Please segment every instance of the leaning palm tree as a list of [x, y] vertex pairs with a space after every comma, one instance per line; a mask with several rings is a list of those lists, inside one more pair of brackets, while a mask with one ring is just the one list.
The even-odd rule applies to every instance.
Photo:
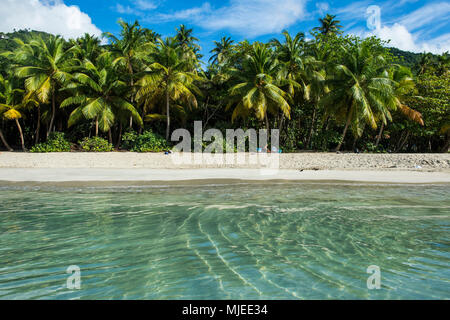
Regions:
[[277, 114], [279, 109], [290, 120], [290, 104], [289, 106], [290, 95], [280, 88], [285, 83], [281, 83], [281, 65], [277, 60], [274, 54], [266, 44], [256, 43], [252, 46], [250, 53], [243, 62], [242, 69], [237, 69], [231, 70], [232, 76], [237, 82], [229, 91], [230, 99], [227, 108], [235, 107], [232, 116], [232, 121], [239, 116], [246, 116], [251, 112], [255, 113], [258, 120], [265, 120], [267, 131], [269, 127], [268, 113]]
[[321, 25], [318, 27], [313, 28], [313, 30], [316, 30], [325, 35], [336, 34], [341, 34], [342, 32], [340, 29], [344, 26], [340, 25], [340, 20], [335, 20], [336, 16], [336, 15], [325, 14], [327, 15], [323, 18], [320, 18], [319, 21]]
[[[390, 70], [386, 71], [387, 75], [392, 81], [394, 89], [394, 104], [390, 109], [386, 108], [382, 109], [381, 112], [377, 116], [381, 123], [380, 129], [376, 139], [375, 145], [378, 146], [385, 126], [386, 126], [388, 121], [392, 121], [391, 112], [397, 110], [407, 118], [412, 121], [424, 126], [424, 122], [421, 113], [411, 108], [404, 103], [404, 99], [409, 95], [416, 93], [415, 83], [414, 82], [412, 73], [410, 69], [404, 66], [394, 65]], [[388, 102], [387, 105], [391, 105]]]
[[62, 108], [72, 105], [78, 106], [70, 115], [68, 123], [69, 127], [83, 119], [95, 120], [95, 133], [98, 137], [99, 129], [103, 132], [109, 132], [109, 136], [111, 141], [111, 128], [116, 120], [116, 115], [126, 113], [141, 126], [143, 121], [133, 105], [126, 101], [123, 97], [127, 95], [128, 88], [125, 82], [121, 81], [118, 74], [113, 67], [113, 59], [110, 53], [106, 52], [99, 57], [95, 64], [88, 60], [83, 61], [83, 72], [77, 73], [73, 75], [73, 81], [64, 89], [74, 94], [63, 101], [61, 105]]
[[214, 41], [215, 44], [215, 48], [214, 48], [209, 52], [213, 54], [212, 55], [209, 60], [210, 63], [215, 64], [220, 64], [224, 62], [228, 57], [231, 53], [234, 46], [233, 47], [233, 43], [234, 41], [229, 37], [222, 37], [220, 41], [221, 42]]
[[[5, 80], [1, 74], [0, 75], [0, 101], [5, 102], [7, 97], [8, 83], [6, 79]], [[13, 150], [8, 143], [4, 135], [1, 126], [0, 129], [0, 138], [7, 149], [9, 151], [13, 151]]]
[[[51, 100], [51, 116], [47, 131], [47, 137], [52, 130], [56, 113], [56, 92], [59, 87], [64, 85], [70, 78], [70, 73], [77, 62], [73, 54], [73, 50], [65, 48], [66, 43], [64, 39], [59, 36], [50, 36], [45, 40], [42, 38], [33, 39], [26, 43], [19, 39], [14, 40], [20, 46], [17, 50], [10, 54], [17, 67], [15, 71], [16, 75], [21, 78], [25, 78], [25, 87], [28, 93], [28, 99], [33, 95], [37, 96], [41, 103], [49, 103]], [[40, 124], [40, 116], [38, 115], [38, 129]], [[40, 108], [38, 108], [38, 114], [40, 113]], [[38, 130], [37, 136], [40, 134]]]
[[377, 128], [377, 115], [387, 115], [387, 110], [395, 107], [394, 82], [384, 73], [386, 64], [385, 60], [381, 55], [375, 56], [371, 53], [370, 48], [357, 44], [354, 50], [349, 50], [342, 48], [344, 53], [343, 58], [343, 63], [335, 67], [334, 74], [327, 81], [331, 88], [330, 92], [319, 102], [326, 107], [327, 114], [333, 114], [339, 120], [345, 123], [344, 130], [336, 150], [339, 151], [344, 141], [348, 129], [350, 125], [356, 137], [362, 135], [362, 128], [365, 122], [373, 128]]
[[[22, 111], [32, 104], [36, 105], [38, 103], [36, 101], [31, 99], [23, 98], [24, 90], [14, 86], [14, 79], [7, 80], [1, 79], [2, 87], [2, 92], [0, 96], [3, 101], [0, 105], [0, 117], [4, 120], [14, 120], [19, 132], [22, 149], [24, 151], [26, 151], [22, 127], [19, 120], [23, 117]], [[12, 152], [12, 149], [4, 139], [5, 146]]]
[[[172, 38], [166, 38], [165, 42], [159, 38], [156, 48], [150, 52], [148, 57], [150, 62], [148, 69], [138, 83], [139, 87], [136, 98], [141, 101], [152, 99], [154, 100], [163, 97], [165, 103], [166, 133], [166, 140], [169, 140], [170, 130], [170, 115], [171, 103], [181, 101], [186, 105], [190, 107], [197, 107], [197, 101], [194, 93], [201, 95], [200, 91], [194, 84], [194, 80], [200, 80], [199, 76], [189, 70], [192, 70], [191, 60], [183, 59], [183, 49], [177, 45], [176, 40]], [[151, 114], [146, 118], [152, 118]]]

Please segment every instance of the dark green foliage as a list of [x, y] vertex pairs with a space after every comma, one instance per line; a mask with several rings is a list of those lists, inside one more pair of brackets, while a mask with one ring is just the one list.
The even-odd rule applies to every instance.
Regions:
[[52, 132], [49, 136], [47, 141], [36, 145], [31, 148], [30, 152], [38, 153], [55, 152], [67, 152], [71, 151], [71, 143], [65, 139], [65, 134], [61, 132]]
[[113, 145], [106, 140], [100, 137], [95, 137], [89, 138], [85, 137], [82, 141], [79, 142], [80, 146], [83, 151], [94, 152], [109, 152], [113, 151]]
[[159, 152], [168, 150], [169, 146], [165, 139], [161, 135], [153, 133], [151, 130], [148, 130], [139, 135], [136, 132], [132, 131], [125, 133], [122, 139], [123, 141], [122, 148], [135, 152]]

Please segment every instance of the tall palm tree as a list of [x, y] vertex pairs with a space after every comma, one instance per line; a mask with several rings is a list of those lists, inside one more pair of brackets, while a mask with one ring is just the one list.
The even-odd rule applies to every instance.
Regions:
[[[5, 120], [14, 120], [19, 132], [22, 149], [24, 151], [26, 151], [22, 127], [19, 120], [23, 117], [22, 111], [30, 105], [32, 104], [36, 105], [38, 103], [36, 101], [29, 99], [23, 98], [24, 90], [14, 86], [14, 79], [7, 80], [1, 79], [2, 91], [0, 97], [4, 101], [0, 105], [0, 117]], [[12, 148], [2, 139], [9, 150], [12, 151]]]
[[232, 70], [232, 76], [238, 83], [229, 89], [230, 100], [226, 108], [235, 107], [232, 116], [232, 121], [239, 116], [247, 116], [251, 111], [255, 113], [258, 119], [265, 120], [267, 131], [269, 127], [268, 113], [277, 114], [279, 109], [290, 120], [290, 107], [289, 103], [290, 95], [281, 89], [281, 65], [277, 60], [274, 54], [267, 45], [259, 43], [254, 43], [250, 53], [243, 62], [242, 69], [236, 69]]
[[337, 119], [345, 123], [344, 130], [336, 150], [339, 151], [344, 141], [348, 129], [351, 126], [356, 137], [362, 135], [362, 128], [365, 122], [373, 128], [377, 128], [377, 115], [387, 115], [387, 109], [395, 107], [394, 97], [395, 98], [393, 81], [384, 73], [386, 65], [384, 58], [380, 55], [374, 56], [371, 52], [369, 47], [357, 44], [353, 50], [342, 48], [344, 52], [343, 59], [343, 63], [335, 67], [335, 73], [327, 81], [332, 87], [327, 95], [321, 99], [321, 104], [327, 108], [327, 113], [335, 115]]
[[[285, 29], [282, 33], [285, 37], [283, 44], [277, 39], [272, 39], [269, 43], [275, 47], [278, 61], [282, 63], [283, 66], [282, 71], [282, 78], [289, 80], [285, 82], [286, 91], [293, 97], [298, 92], [303, 92], [303, 100], [309, 100], [310, 92], [310, 86], [307, 82], [308, 75], [307, 72], [307, 68], [305, 61], [309, 59], [304, 57], [304, 52], [305, 46], [304, 33], [300, 32], [293, 38]], [[279, 126], [281, 132], [285, 117], [283, 112], [282, 113]], [[300, 83], [300, 87], [296, 85]]]
[[[25, 87], [28, 93], [28, 98], [35, 94], [41, 103], [49, 103], [51, 100], [51, 116], [47, 131], [47, 137], [52, 130], [56, 113], [56, 92], [59, 87], [64, 85], [70, 78], [70, 73], [77, 62], [73, 54], [73, 50], [65, 48], [66, 44], [65, 40], [59, 36], [49, 36], [45, 41], [41, 36], [26, 43], [19, 39], [15, 39], [15, 42], [21, 47], [12, 54], [13, 58], [17, 65], [15, 74], [21, 78], [25, 78]], [[40, 117], [38, 116], [38, 129], [40, 125]], [[39, 130], [37, 130], [37, 136], [39, 136]], [[40, 113], [40, 108], [38, 108], [38, 114]]]
[[316, 30], [325, 35], [336, 34], [341, 34], [342, 32], [340, 29], [344, 26], [340, 25], [340, 21], [335, 19], [336, 15], [325, 14], [327, 15], [323, 18], [320, 18], [319, 21], [321, 25], [318, 27], [313, 28], [313, 30]]
[[[103, 34], [105, 37], [109, 38], [112, 44], [110, 50], [113, 54], [115, 58], [113, 63], [118, 66], [123, 67], [128, 75], [127, 79], [127, 83], [132, 89], [130, 99], [132, 105], [134, 102], [134, 94], [135, 78], [136, 69], [143, 68], [142, 60], [145, 56], [147, 51], [153, 44], [147, 40], [149, 35], [148, 30], [149, 29], [141, 28], [137, 20], [131, 25], [119, 19], [119, 24], [122, 28], [121, 33], [121, 38], [118, 38], [111, 33], [107, 32]], [[134, 118], [130, 117], [130, 128], [132, 127], [133, 119]]]
[[99, 57], [95, 64], [88, 60], [83, 61], [83, 72], [77, 73], [73, 75], [73, 81], [65, 88], [74, 94], [62, 102], [61, 107], [66, 107], [72, 105], [78, 106], [70, 115], [68, 125], [71, 126], [83, 119], [95, 120], [95, 133], [98, 137], [99, 129], [103, 132], [109, 132], [109, 136], [111, 141], [111, 128], [115, 122], [118, 115], [126, 113], [131, 117], [140, 125], [142, 125], [142, 120], [135, 107], [123, 98], [127, 93], [128, 88], [126, 83], [120, 80], [118, 75], [115, 71], [111, 54], [107, 52]]
[[193, 36], [193, 29], [191, 28], [186, 28], [186, 26], [182, 24], [177, 28], [176, 29], [177, 33], [175, 37], [178, 44], [179, 45], [185, 50], [190, 49], [196, 49], [194, 48], [200, 49], [200, 47], [196, 42], [200, 41], [199, 40], [199, 39]]
[[214, 48], [209, 52], [213, 54], [212, 55], [209, 60], [210, 63], [215, 64], [220, 64], [224, 62], [231, 53], [234, 46], [233, 47], [233, 43], [234, 41], [229, 37], [225, 37], [225, 36], [221, 38], [220, 42], [214, 41], [215, 45], [215, 48]]
[[194, 93], [201, 95], [200, 91], [194, 84], [194, 80], [201, 80], [192, 70], [191, 60], [183, 59], [183, 50], [172, 37], [165, 40], [158, 39], [157, 45], [149, 54], [150, 65], [144, 76], [140, 79], [138, 84], [140, 88], [137, 93], [137, 99], [140, 101], [151, 98], [155, 99], [163, 97], [165, 103], [166, 133], [166, 140], [169, 140], [170, 130], [170, 116], [171, 102], [176, 102], [181, 101], [188, 106], [197, 107], [197, 101]]

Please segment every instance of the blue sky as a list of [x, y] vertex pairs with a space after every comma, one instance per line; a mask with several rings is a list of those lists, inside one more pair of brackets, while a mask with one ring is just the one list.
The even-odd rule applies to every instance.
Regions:
[[194, 29], [195, 35], [201, 40], [202, 52], [207, 57], [213, 46], [213, 40], [218, 40], [225, 35], [230, 35], [236, 42], [244, 39], [264, 41], [279, 36], [284, 28], [293, 33], [300, 31], [306, 32], [318, 25], [318, 18], [327, 13], [336, 14], [343, 25], [345, 32], [363, 37], [376, 35], [385, 40], [391, 39], [392, 45], [404, 50], [419, 52], [428, 51], [439, 53], [450, 50], [450, 1], [437, 0], [420, 1], [416, 0], [356, 1], [327, 0], [319, 1], [297, 0], [228, 0], [218, 1], [192, 0], [188, 1], [172, 0], [0, 0], [0, 31], [10, 31], [14, 28], [30, 28], [60, 34], [66, 37], [74, 37], [85, 32], [99, 35], [104, 31], [119, 33], [118, 18], [132, 23], [136, 18], [144, 26], [150, 28], [164, 36], [173, 35], [177, 26], [184, 24]]

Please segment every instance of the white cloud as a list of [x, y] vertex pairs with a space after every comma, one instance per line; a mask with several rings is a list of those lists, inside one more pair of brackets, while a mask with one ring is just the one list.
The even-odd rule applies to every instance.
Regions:
[[225, 29], [245, 36], [254, 37], [265, 34], [276, 33], [306, 17], [305, 6], [306, 0], [230, 0], [228, 5], [217, 8], [213, 8], [210, 4], [206, 2], [202, 6], [185, 10], [176, 11], [170, 14], [161, 14], [154, 16], [148, 18], [153, 21], [171, 21], [183, 19], [185, 20], [189, 19], [190, 22], [210, 31], [215, 31]]
[[62, 0], [1, 0], [0, 21], [0, 32], [10, 32], [14, 29], [29, 29], [61, 35], [66, 38], [74, 38], [87, 33], [97, 36], [101, 36], [101, 30], [94, 25], [89, 15], [80, 11], [79, 7], [65, 5]]
[[157, 6], [155, 2], [154, 1], [144, 0], [135, 0], [131, 2], [139, 9], [144, 10], [152, 10], [157, 8]]
[[398, 19], [399, 23], [408, 27], [412, 31], [416, 30], [428, 25], [432, 25], [442, 21], [448, 21], [450, 13], [450, 2], [442, 2], [440, 3], [432, 3], [424, 6]]
[[446, 33], [438, 37], [426, 40], [420, 40], [418, 36], [412, 33], [403, 25], [399, 23], [396, 23], [390, 27], [385, 25], [372, 31], [367, 31], [360, 29], [351, 30], [349, 33], [354, 34], [363, 38], [370, 36], [376, 36], [385, 41], [390, 41], [388, 45], [406, 51], [417, 52], [415, 53], [431, 52], [437, 54], [442, 54], [443, 52], [450, 51], [450, 33]]
[[144, 0], [131, 0], [131, 5], [124, 5], [120, 3], [117, 3], [115, 9], [118, 13], [125, 14], [141, 16], [145, 15], [145, 11], [155, 10], [158, 6], [154, 1]]
[[323, 15], [327, 14], [330, 8], [328, 3], [326, 2], [318, 2], [317, 4], [316, 2], [316, 7], [319, 14], [319, 15], [323, 16]]

